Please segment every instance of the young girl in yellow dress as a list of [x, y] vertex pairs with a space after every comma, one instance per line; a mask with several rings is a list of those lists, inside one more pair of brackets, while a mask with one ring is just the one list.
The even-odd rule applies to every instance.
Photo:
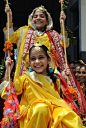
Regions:
[[[50, 54], [46, 46], [39, 44], [35, 44], [30, 48], [29, 53], [28, 55], [23, 59], [28, 62], [28, 57], [30, 66], [28, 70], [21, 76], [15, 79], [14, 84], [17, 95], [18, 95], [22, 94], [20, 104], [20, 117], [18, 118], [19, 128], [84, 128], [84, 127], [80, 118], [70, 107], [60, 96], [60, 86], [61, 88], [60, 81], [60, 77], [59, 77], [53, 73], [53, 72], [50, 68], [49, 70], [49, 65], [51, 61]], [[8, 57], [6, 61], [6, 69], [5, 78], [9, 77], [8, 76], [8, 65], [10, 64], [12, 70], [13, 62], [13, 61]], [[3, 97], [1, 98], [6, 98], [5, 88], [4, 88], [1, 95]]]
[[[13, 28], [12, 17], [12, 12], [9, 6], [10, 5], [6, 5], [5, 10], [6, 14], [9, 10], [9, 20], [10, 24], [9, 33], [10, 37], [9, 38], [11, 42], [17, 44], [18, 54], [19, 52], [18, 57], [17, 64], [14, 77], [15, 80], [16, 76], [22, 75], [26, 70], [26, 66], [25, 68], [24, 63], [22, 59], [22, 58], [27, 52], [33, 44], [34, 44], [38, 41], [40, 43], [45, 45], [49, 50], [51, 53], [52, 48], [55, 48], [58, 53], [59, 51], [58, 55], [61, 60], [62, 56], [61, 58], [63, 50], [62, 47], [59, 46], [60, 40], [64, 40], [63, 39], [62, 35], [60, 35], [54, 30], [52, 30], [53, 26], [53, 21], [50, 14], [48, 12], [44, 7], [45, 6], [40, 6], [34, 9], [30, 15], [29, 14], [28, 22], [28, 26], [24, 26], [19, 28], [19, 29], [14, 32]], [[60, 19], [60, 25], [62, 30], [62, 25], [61, 20], [63, 19], [65, 22], [66, 17], [64, 13], [65, 12], [61, 12]], [[55, 61], [52, 65], [52, 67], [55, 71], [55, 68], [57, 73], [57, 65], [58, 61], [55, 57]], [[59, 61], [61, 70], [61, 71], [65, 70], [62, 68], [65, 67], [63, 63], [65, 62]], [[4, 28], [4, 33], [7, 39], [7, 28]], [[67, 37], [66, 42], [68, 42], [68, 38]], [[58, 47], [57, 45], [58, 43]], [[62, 41], [61, 42], [62, 44]], [[64, 58], [64, 55], [63, 57]]]

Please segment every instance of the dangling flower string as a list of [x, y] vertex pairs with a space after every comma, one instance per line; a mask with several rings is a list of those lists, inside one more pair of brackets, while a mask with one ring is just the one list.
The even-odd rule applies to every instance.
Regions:
[[11, 52], [13, 49], [13, 45], [10, 40], [7, 40], [4, 45], [5, 48], [2, 50], [7, 53], [8, 53], [8, 49], [10, 52], [10, 57], [11, 56], [14, 54], [12, 53]]
[[[61, 3], [61, 0], [59, 0], [59, 3]], [[63, 0], [63, 4], [64, 4], [64, 0]]]
[[80, 86], [81, 88], [81, 90], [84, 97], [86, 99], [84, 90], [86, 89], [84, 89], [85, 87], [84, 83]]
[[77, 92], [73, 87], [69, 87], [69, 91], [72, 95], [74, 100], [77, 99]]

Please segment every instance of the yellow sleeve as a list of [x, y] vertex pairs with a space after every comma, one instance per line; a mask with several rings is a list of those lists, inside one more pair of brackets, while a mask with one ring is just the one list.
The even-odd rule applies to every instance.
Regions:
[[[14, 83], [15, 89], [15, 90], [17, 94], [18, 95], [22, 94], [22, 93], [24, 89], [27, 84], [28, 81], [27, 80], [23, 74], [22, 76], [20, 76], [17, 78], [16, 79]], [[7, 96], [6, 89], [7, 85], [9, 89], [9, 82], [6, 82], [4, 85], [4, 87], [1, 94], [1, 97], [6, 100]], [[6, 83], [6, 87], [5, 85]]]
[[[66, 44], [66, 48], [70, 47], [69, 46], [69, 41], [64, 43], [67, 43]], [[64, 44], [60, 39], [60, 43], [63, 48], [64, 46]]]
[[[17, 30], [13, 33], [13, 34], [9, 36], [9, 38], [11, 42], [16, 44], [17, 46], [21, 33], [20, 29], [19, 29]], [[6, 38], [7, 39], [8, 39], [7, 35]]]
[[6, 87], [9, 85], [9, 81], [4, 80], [0, 85], [0, 94], [2, 99], [6, 99], [7, 97], [6, 91]]
[[[20, 28], [14, 32], [13, 27], [12, 27], [10, 28], [9, 29], [9, 40], [13, 43], [18, 44], [18, 41], [20, 37], [21, 33]], [[8, 33], [7, 28], [5, 28], [3, 29], [4, 33], [4, 34], [6, 38], [7, 41], [8, 39]]]
[[[66, 48], [70, 47], [69, 46], [69, 41], [65, 41], [66, 45]], [[60, 42], [60, 43], [62, 47], [64, 47], [64, 43], [61, 39]], [[65, 31], [65, 36], [67, 39], [67, 31]], [[63, 36], [63, 32], [61, 31], [60, 35], [61, 33], [61, 36]]]
[[23, 76], [19, 76], [17, 79], [16, 78], [14, 83], [15, 89], [15, 90], [17, 94], [18, 95], [22, 94], [22, 93], [28, 82], [28, 81], [25, 77], [25, 75], [21, 75]]
[[[13, 27], [9, 28], [9, 40], [13, 43], [17, 44], [17, 46], [20, 39], [22, 41], [23, 36], [24, 32], [24, 30], [26, 27], [25, 25], [24, 27], [21, 27], [17, 30], [15, 31], [14, 32]], [[3, 29], [6, 39], [8, 39], [8, 35], [7, 32], [8, 34], [7, 28], [5, 28]]]

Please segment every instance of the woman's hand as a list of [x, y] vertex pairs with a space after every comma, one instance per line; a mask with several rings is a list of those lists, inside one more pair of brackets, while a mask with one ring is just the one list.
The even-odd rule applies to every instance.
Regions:
[[6, 15], [8, 11], [9, 13], [9, 22], [12, 23], [12, 12], [9, 5], [6, 4], [5, 9], [5, 11]]
[[65, 68], [61, 73], [62, 76], [67, 83], [67, 76], [69, 79], [70, 75], [70, 71], [69, 68]]
[[5, 63], [6, 68], [5, 75], [6, 80], [9, 76], [9, 65], [10, 67], [10, 74], [12, 70], [14, 65], [14, 61], [10, 59], [12, 58], [8, 57], [7, 56]]

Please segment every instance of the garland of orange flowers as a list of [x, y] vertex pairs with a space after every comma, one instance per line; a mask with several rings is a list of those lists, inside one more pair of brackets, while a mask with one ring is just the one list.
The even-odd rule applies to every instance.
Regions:
[[84, 91], [83, 91], [85, 86], [84, 83], [80, 86], [81, 88], [81, 90], [84, 97], [86, 100], [86, 97]]
[[7, 40], [4, 45], [5, 48], [2, 50], [7, 53], [8, 53], [8, 49], [10, 52], [10, 57], [11, 56], [14, 54], [12, 53], [11, 52], [13, 49], [13, 45], [10, 40]]
[[74, 100], [77, 99], [77, 92], [74, 88], [70, 86], [69, 89], [69, 91], [73, 97]]

